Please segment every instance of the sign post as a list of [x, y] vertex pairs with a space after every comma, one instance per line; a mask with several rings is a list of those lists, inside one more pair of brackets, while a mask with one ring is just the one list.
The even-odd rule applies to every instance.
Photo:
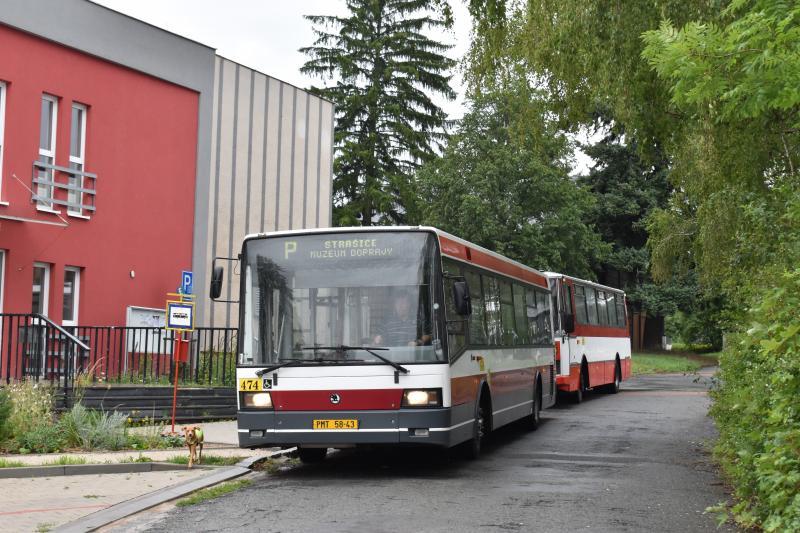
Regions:
[[172, 414], [172, 433], [175, 434], [175, 423], [180, 362], [188, 362], [188, 339], [183, 339], [184, 332], [190, 332], [194, 330], [195, 302], [192, 293], [192, 273], [183, 271], [180, 293], [168, 293], [166, 305], [166, 329], [175, 332], [175, 341], [173, 353], [173, 363], [175, 368], [174, 379]]

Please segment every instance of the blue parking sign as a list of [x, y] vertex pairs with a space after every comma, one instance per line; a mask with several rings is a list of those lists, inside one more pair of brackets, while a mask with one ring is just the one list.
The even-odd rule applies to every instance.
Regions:
[[183, 271], [182, 274], [181, 288], [183, 294], [193, 294], [193, 271]]

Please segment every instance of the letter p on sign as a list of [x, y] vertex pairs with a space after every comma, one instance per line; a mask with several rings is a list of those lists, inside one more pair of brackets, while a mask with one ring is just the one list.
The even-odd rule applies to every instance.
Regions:
[[294, 253], [295, 253], [297, 248], [297, 244], [296, 241], [287, 241], [285, 244], [285, 259], [289, 259], [289, 254]]

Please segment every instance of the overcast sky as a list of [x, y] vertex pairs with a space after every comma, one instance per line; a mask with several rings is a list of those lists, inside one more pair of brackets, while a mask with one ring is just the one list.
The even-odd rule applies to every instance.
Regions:
[[[307, 58], [297, 50], [313, 44], [312, 26], [302, 15], [347, 15], [344, 0], [296, 0], [287, 2], [278, 0], [230, 0], [224, 3], [217, 0], [92, 0], [105, 6], [215, 48], [220, 55], [300, 87], [306, 87], [318, 81], [301, 74], [299, 69]], [[466, 51], [469, 43], [470, 19], [464, 1], [451, 0], [455, 18], [454, 30], [431, 36], [455, 46], [448, 55], [459, 60]], [[463, 116], [463, 89], [460, 75], [455, 75], [452, 85], [460, 97], [452, 103], [438, 98], [437, 102], [453, 119]]]
[[[307, 58], [297, 50], [313, 44], [312, 26], [302, 15], [347, 15], [344, 0], [229, 0], [225, 2], [214, 0], [92, 0], [115, 10], [215, 48], [220, 55], [303, 88], [319, 82], [300, 73], [300, 68]], [[465, 0], [450, 0], [454, 15], [454, 27], [451, 31], [430, 35], [438, 40], [454, 45], [448, 55], [459, 61], [467, 51], [471, 24]], [[456, 101], [434, 98], [435, 102], [446, 111], [451, 119], [461, 118], [465, 111], [463, 78], [455, 71], [451, 85], [458, 94]], [[592, 161], [577, 149], [575, 157], [573, 174], [586, 172]], [[581, 143], [592, 139], [584, 132], [576, 137]]]

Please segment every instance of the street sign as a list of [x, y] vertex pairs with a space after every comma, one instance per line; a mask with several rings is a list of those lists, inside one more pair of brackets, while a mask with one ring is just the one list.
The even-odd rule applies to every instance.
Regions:
[[192, 294], [193, 290], [193, 271], [182, 271], [182, 275], [181, 288], [183, 294]]
[[167, 304], [166, 329], [178, 331], [190, 331], [194, 330], [194, 302], [168, 301]]

